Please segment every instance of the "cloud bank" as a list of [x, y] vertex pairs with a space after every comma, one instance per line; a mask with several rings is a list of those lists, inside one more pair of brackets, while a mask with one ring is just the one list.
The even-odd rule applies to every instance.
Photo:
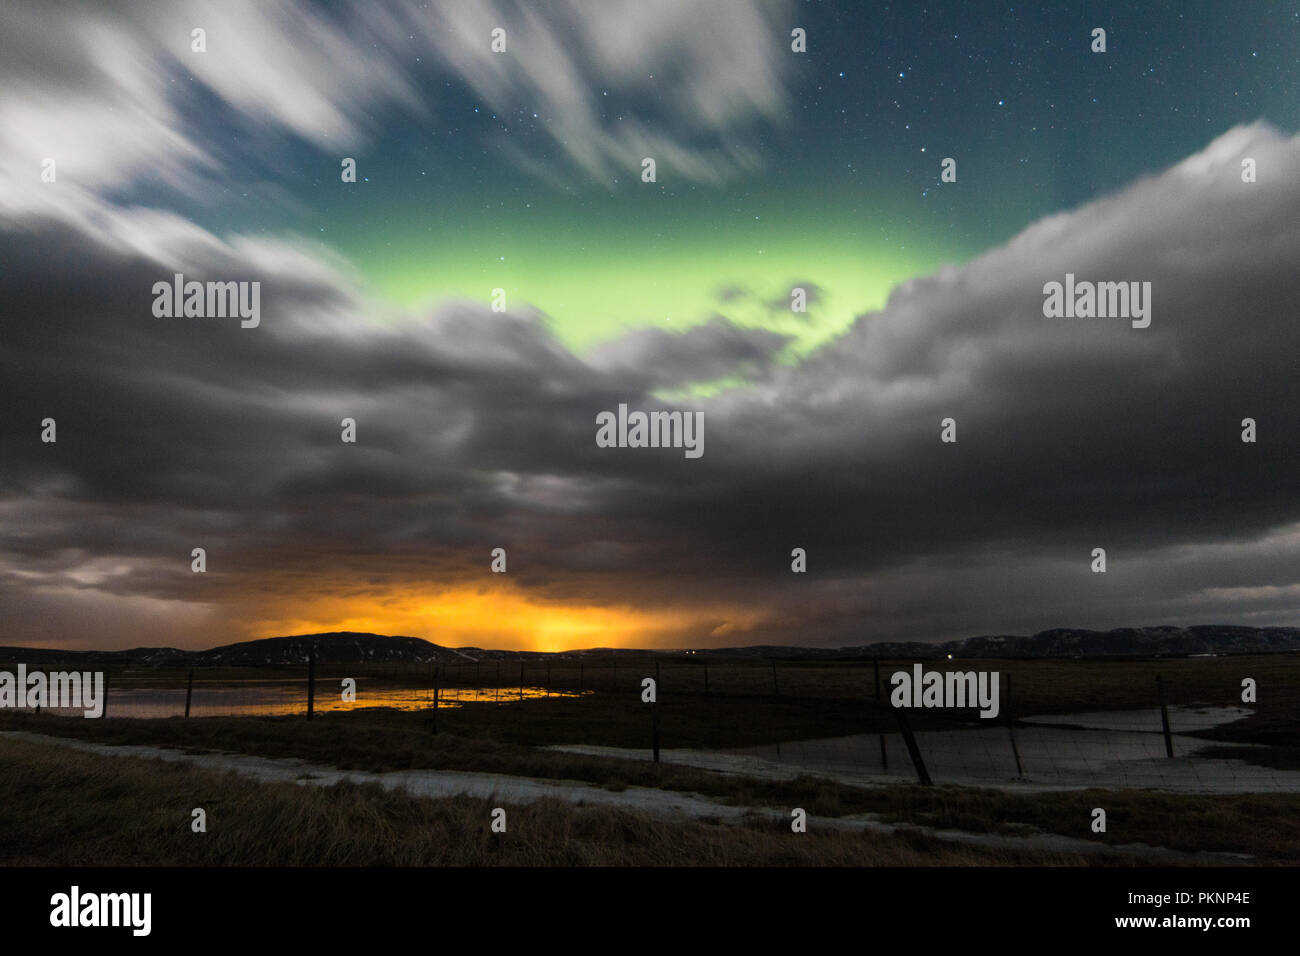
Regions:
[[[435, 640], [470, 634], [509, 644], [510, 614], [495, 633], [465, 629], [463, 608], [539, 608], [590, 614], [618, 607], [636, 644], [849, 643], [1073, 626], [1203, 622], [1294, 623], [1300, 589], [1300, 510], [1293, 491], [1300, 446], [1300, 393], [1294, 383], [1300, 221], [1299, 142], [1263, 124], [1233, 129], [1198, 154], [1117, 194], [1041, 221], [965, 266], [907, 283], [832, 344], [791, 366], [772, 363], [782, 337], [714, 322], [684, 334], [638, 331], [577, 357], [550, 336], [542, 315], [450, 302], [424, 315], [381, 307], [344, 263], [309, 245], [260, 237], [216, 236], [169, 212], [116, 205], [104, 188], [49, 186], [58, 199], [5, 203], [0, 233], [0, 370], [7, 412], [0, 421], [0, 609], [9, 642], [99, 644], [214, 643], [357, 605]], [[661, 389], [738, 371], [750, 384], [678, 406], [706, 413], [709, 447], [698, 461], [669, 449], [597, 449], [595, 415], [618, 406], [662, 408]], [[262, 282], [262, 325], [243, 331], [237, 320], [152, 317], [150, 288], [172, 275]], [[1042, 286], [1065, 277], [1152, 282], [1152, 323], [1043, 317]], [[509, 551], [508, 580], [487, 573], [491, 548]], [[208, 549], [209, 574], [189, 573], [194, 546]], [[808, 549], [808, 574], [790, 573], [793, 547]], [[1092, 548], [1107, 548], [1108, 573], [1089, 572]], [[340, 442], [341, 418], [357, 419], [358, 443]], [[702, 116], [726, 110], [722, 95], [695, 103]], [[39, 441], [43, 418], [58, 420], [58, 443]], [[941, 419], [956, 419], [958, 442], [939, 442]], [[1259, 182], [1241, 182], [1240, 160], [1256, 159]], [[1258, 421], [1258, 443], [1240, 442], [1244, 417]], [[616, 620], [581, 643], [607, 644]], [[326, 134], [347, 110], [319, 114]]]

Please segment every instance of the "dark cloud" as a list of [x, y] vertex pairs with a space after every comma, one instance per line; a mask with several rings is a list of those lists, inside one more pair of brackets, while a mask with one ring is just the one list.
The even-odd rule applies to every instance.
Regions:
[[712, 381], [736, 374], [750, 376], [770, 366], [777, 354], [790, 340], [788, 336], [759, 328], [740, 328], [717, 314], [707, 321], [681, 332], [673, 332], [658, 328], [639, 329], [595, 348], [585, 357], [589, 365], [619, 379], [624, 386], [640, 391]]
[[770, 312], [783, 315], [789, 315], [802, 319], [807, 319], [807, 313], [792, 312], [792, 298], [793, 292], [796, 288], [804, 290], [804, 298], [805, 306], [811, 307], [824, 301], [826, 290], [814, 282], [807, 280], [797, 280], [789, 283], [789, 290], [769, 300], [765, 304]]
[[[309, 603], [312, 583], [362, 582], [367, 594], [400, 584], [482, 580], [488, 548], [507, 545], [521, 587], [539, 599], [643, 607], [753, 607], [759, 623], [714, 616], [673, 642], [825, 642], [1186, 621], [1294, 622], [1298, 600], [1300, 393], [1295, 384], [1296, 262], [1300, 262], [1300, 183], [1277, 171], [1297, 168], [1300, 143], [1259, 125], [1234, 131], [1182, 165], [1101, 201], [1041, 222], [965, 266], [905, 284], [837, 341], [792, 366], [772, 364], [784, 337], [715, 319], [684, 333], [638, 330], [581, 358], [559, 345], [540, 318], [451, 302], [428, 314], [391, 316], [339, 264], [314, 251], [267, 240], [218, 240], [174, 216], [96, 207], [58, 219], [11, 219], [0, 233], [0, 375], [5, 393], [0, 474], [0, 608], [14, 639], [120, 617], [114, 640], [177, 608], [237, 605], [251, 594], [300, 594]], [[674, 449], [598, 449], [594, 421], [600, 410], [664, 407], [657, 389], [753, 371], [750, 384], [677, 404], [705, 411], [705, 456], [691, 461]], [[261, 327], [241, 330], [237, 319], [155, 319], [150, 287], [178, 270], [193, 278], [256, 279], [263, 283]], [[1152, 282], [1152, 325], [1136, 330], [1123, 319], [1045, 319], [1041, 286], [1065, 276]], [[212, 572], [200, 586], [188, 572], [189, 549], [207, 546]], [[1237, 175], [1244, 154], [1272, 173], [1248, 186]], [[1108, 549], [1108, 574], [1087, 571], [1092, 547]], [[809, 549], [809, 574], [789, 572], [794, 546]], [[358, 420], [358, 444], [339, 442], [341, 417]], [[1239, 441], [1241, 418], [1259, 421], [1258, 444]], [[43, 417], [58, 419], [58, 444], [38, 440]], [[940, 443], [940, 420], [957, 420], [958, 443]]]
[[749, 289], [741, 285], [733, 285], [722, 286], [715, 292], [715, 296], [720, 302], [727, 303], [738, 301], [753, 297], [753, 292]]

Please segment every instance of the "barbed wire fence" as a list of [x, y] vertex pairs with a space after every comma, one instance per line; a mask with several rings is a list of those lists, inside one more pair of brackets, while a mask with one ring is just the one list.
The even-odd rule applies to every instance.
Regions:
[[[596, 695], [640, 695], [645, 677], [655, 678], [658, 702], [749, 699], [776, 708], [783, 702], [853, 702], [876, 720], [872, 732], [850, 727], [841, 734], [676, 752], [671, 736], [662, 739], [659, 712], [655, 710], [653, 751], [667, 750], [671, 761], [710, 766], [710, 754], [726, 756], [728, 768], [758, 776], [805, 773], [872, 781], [909, 781], [932, 784], [1144, 787], [1212, 792], [1300, 791], [1300, 771], [1247, 759], [1262, 746], [1195, 735], [1251, 713], [1225, 692], [1217, 699], [1157, 672], [1147, 680], [1153, 662], [1112, 661], [1104, 665], [1118, 675], [1127, 667], [1145, 669], [1122, 709], [1107, 709], [1104, 686], [1073, 685], [1070, 701], [1097, 701], [1095, 708], [1054, 714], [1039, 691], [1026, 709], [1016, 697], [1011, 673], [1034, 665], [1012, 663], [1003, 676], [997, 714], [984, 719], [969, 709], [892, 707], [890, 676], [918, 662], [869, 660], [822, 665], [774, 660], [656, 660], [613, 657], [518, 658], [349, 664], [309, 660], [262, 668], [196, 667], [183, 671], [125, 670], [106, 673], [103, 717], [148, 719], [264, 716], [307, 717], [371, 708], [428, 712], [435, 723], [439, 709]], [[957, 662], [928, 660], [922, 664], [932, 670], [961, 670]], [[81, 716], [81, 710], [47, 709], [50, 714]]]

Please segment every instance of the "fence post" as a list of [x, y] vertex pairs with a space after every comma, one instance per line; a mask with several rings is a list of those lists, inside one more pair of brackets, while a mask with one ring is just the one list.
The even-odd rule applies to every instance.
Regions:
[[519, 698], [521, 702], [524, 698], [524, 663], [521, 658], [520, 665], [520, 681]]
[[313, 719], [314, 711], [314, 690], [315, 668], [315, 650], [313, 647], [309, 652], [307, 718], [309, 721]]
[[706, 695], [710, 695], [710, 690], [708, 670], [708, 666], [705, 664], [704, 671], [704, 691]]
[[193, 669], [190, 669], [188, 676], [185, 709], [185, 717], [190, 718], [194, 674]]
[[546, 677], [546, 696], [549, 697], [551, 685], [551, 662], [548, 658], [547, 664]]
[[772, 663], [772, 674], [774, 693], [775, 695], [779, 696], [779, 687], [777, 675], [777, 666], [775, 660]]
[[652, 721], [652, 738], [653, 760], [656, 764], [660, 762], [660, 730], [658, 704], [658, 689], [656, 683], [656, 701], [650, 704]]
[[580, 661], [580, 669], [578, 687], [578, 691], [581, 692], [583, 688], [584, 663]]
[[1174, 758], [1171, 733], [1162, 677], [1158, 674], [1156, 678], [1163, 733], [1167, 757]]
[[894, 711], [905, 743], [917, 773], [919, 781], [922, 785], [931, 785], [932, 783], [910, 725], [904, 713], [904, 709], [895, 707]]
[[433, 690], [433, 705], [431, 719], [433, 733], [437, 734], [437, 715], [439, 704], [439, 685], [435, 679]]
[[[881, 687], [879, 669], [879, 659], [873, 657], [874, 689], [874, 695], [877, 702], [879, 702], [881, 697]], [[886, 736], [882, 731], [879, 735], [879, 740], [881, 756], [882, 771], [888, 771]]]
[[1011, 677], [1009, 672], [1006, 676], [1005, 711], [1008, 731], [1016, 765], [1017, 777], [1023, 777], [1023, 770], [1017, 742], [1014, 732], [1014, 723], [1011, 700]]

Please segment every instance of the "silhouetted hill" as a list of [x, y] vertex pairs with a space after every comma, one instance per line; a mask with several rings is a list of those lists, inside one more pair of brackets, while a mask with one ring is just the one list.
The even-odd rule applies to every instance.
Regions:
[[[712, 657], [798, 660], [907, 659], [976, 658], [1054, 658], [1182, 656], [1204, 654], [1250, 654], [1300, 651], [1300, 628], [1280, 627], [1259, 628], [1221, 625], [1124, 628], [1103, 631], [1062, 628], [1047, 630], [1028, 636], [1002, 635], [973, 637], [934, 644], [911, 642], [887, 642], [849, 647], [825, 648], [770, 645], [696, 650], [691, 653]], [[663, 651], [596, 648], [553, 654], [484, 649], [472, 647], [448, 648], [420, 638], [355, 632], [327, 633], [273, 637], [193, 651], [170, 648], [137, 648], [119, 651], [78, 651], [0, 647], [0, 662], [25, 662], [29, 667], [69, 665], [83, 668], [304, 665], [313, 646], [319, 663], [387, 662], [416, 664], [663, 653], [682, 654], [683, 650]]]
[[332, 632], [317, 634], [285, 636], [241, 642], [198, 651], [189, 651], [172, 648], [137, 648], [119, 651], [70, 651], [55, 649], [0, 648], [0, 660], [25, 661], [29, 666], [46, 661], [77, 661], [77, 666], [142, 667], [264, 666], [306, 663], [313, 646], [319, 663], [388, 662], [421, 663], [473, 660], [458, 650], [442, 647], [420, 638], [353, 632]]
[[1300, 650], [1300, 628], [1279, 627], [1261, 628], [1220, 625], [1201, 625], [1184, 628], [1168, 626], [1111, 629], [1107, 631], [1061, 628], [1042, 631], [1030, 636], [1001, 635], [975, 637], [933, 644], [910, 643], [869, 645], [857, 648], [837, 648], [837, 655], [858, 654], [863, 656], [940, 658], [952, 653], [952, 657], [1027, 658], [1130, 657], [1273, 653]]

